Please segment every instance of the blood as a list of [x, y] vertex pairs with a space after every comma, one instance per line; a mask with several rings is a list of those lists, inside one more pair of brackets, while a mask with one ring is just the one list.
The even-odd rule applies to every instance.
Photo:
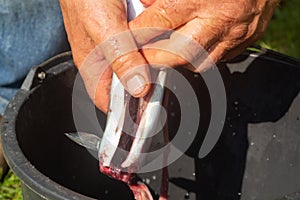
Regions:
[[[127, 184], [133, 193], [136, 200], [154, 200], [147, 185], [140, 181], [139, 182], [136, 174], [129, 172], [133, 169], [122, 169], [121, 164], [126, 158], [129, 152], [134, 139], [135, 139], [135, 135], [143, 113], [153, 93], [153, 86], [149, 93], [143, 98], [138, 99], [131, 96], [127, 93], [124, 98], [127, 99], [127, 110], [126, 114], [125, 119], [132, 119], [130, 120], [125, 120], [122, 131], [120, 139], [117, 147], [124, 151], [116, 151], [113, 157], [111, 166], [105, 166], [104, 167], [100, 157], [100, 171], [105, 174], [115, 179], [123, 182]], [[161, 192], [160, 200], [166, 200], [168, 195], [167, 196], [168, 186], [168, 174], [167, 167], [164, 167], [163, 172]], [[165, 135], [164, 142], [168, 143], [168, 135]], [[167, 160], [167, 155], [164, 155], [164, 160]], [[164, 132], [166, 131], [167, 127], [164, 127]], [[130, 97], [130, 99], [127, 98]]]
[[[127, 110], [125, 118], [128, 119], [130, 118], [132, 120], [125, 120], [125, 123], [122, 129], [121, 137], [117, 147], [125, 151], [117, 151], [113, 157], [111, 166], [103, 166], [100, 158], [100, 171], [105, 174], [117, 180], [127, 183], [129, 187], [132, 191], [136, 200], [153, 200], [152, 196], [148, 188], [144, 183], [138, 181], [137, 177], [135, 173], [130, 173], [128, 168], [127, 170], [121, 168], [120, 164], [125, 160], [129, 152], [131, 146], [133, 142], [141, 117], [151, 95], [151, 93], [142, 99], [138, 99], [130, 96], [129, 94], [125, 95], [125, 101], [127, 100]], [[126, 98], [130, 97], [130, 99]]]
[[120, 168], [110, 167], [102, 166], [104, 165], [100, 164], [100, 171], [105, 174], [117, 180], [119, 180], [128, 184], [132, 184], [131, 183], [134, 178], [134, 175], [127, 172], [122, 172]]
[[129, 187], [133, 193], [136, 200], [153, 200], [152, 196], [149, 189], [148, 188], [145, 184], [137, 180], [136, 174], [125, 172], [122, 171], [118, 168], [110, 167], [106, 167], [102, 165], [100, 165], [100, 171], [105, 174], [117, 180], [119, 180], [128, 184]]

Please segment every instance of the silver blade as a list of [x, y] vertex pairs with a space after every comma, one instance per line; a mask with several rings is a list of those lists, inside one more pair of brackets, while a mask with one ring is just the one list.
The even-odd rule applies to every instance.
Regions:
[[75, 132], [73, 133], [65, 133], [66, 136], [73, 141], [78, 144], [86, 148], [91, 150], [99, 152], [98, 151], [99, 147], [102, 139], [95, 135], [90, 133], [80, 132]]

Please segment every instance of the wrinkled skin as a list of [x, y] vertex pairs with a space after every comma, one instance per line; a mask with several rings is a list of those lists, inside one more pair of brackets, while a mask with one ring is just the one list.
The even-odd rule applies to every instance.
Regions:
[[[95, 47], [106, 39], [116, 34], [129, 29], [132, 30], [147, 27], [157, 27], [176, 30], [181, 33], [197, 41], [209, 54], [212, 61], [216, 63], [222, 60], [232, 58], [241, 52], [247, 47], [255, 42], [263, 33], [271, 17], [279, 0], [213, 0], [209, 1], [203, 0], [140, 0], [147, 8], [144, 12], [128, 24], [126, 18], [125, 9], [121, 1], [91, 0], [84, 1], [74, 0], [61, 0], [62, 9], [66, 28], [71, 45], [75, 62], [79, 69], [87, 56]], [[144, 65], [144, 67], [140, 68], [138, 74], [143, 75], [144, 81], [135, 94], [131, 91], [128, 91], [136, 97], [143, 97], [149, 90], [149, 75], [147, 63], [158, 63], [166, 66], [173, 67], [186, 65], [191, 70], [200, 72], [211, 66], [208, 58], [204, 57], [200, 64], [196, 69], [188, 65], [186, 60], [169, 52], [144, 48], [142, 56], [137, 50], [120, 57], [115, 60], [108, 68], [104, 68], [108, 63], [104, 60], [105, 56], [99, 51], [89, 60], [90, 66], [96, 66], [92, 69], [86, 70], [82, 72], [86, 87], [91, 97], [94, 101], [97, 107], [106, 113], [108, 105], [112, 71], [116, 72], [119, 78], [128, 72], [128, 70], [140, 65]], [[156, 42], [160, 46], [176, 48], [178, 52], [188, 51], [189, 46], [173, 35], [168, 39], [161, 40]], [[162, 33], [161, 31], [154, 32], [139, 34], [133, 34], [137, 43], [143, 45], [148, 43], [150, 39]], [[189, 61], [194, 56], [200, 55], [199, 52], [191, 52]], [[126, 86], [126, 81], [133, 75], [128, 75], [125, 79], [120, 81]], [[135, 74], [135, 71], [128, 74]], [[100, 75], [100, 81], [98, 81]]]
[[[222, 60], [233, 58], [240, 53], [247, 47], [259, 39], [263, 33], [278, 3], [278, 0], [222, 0], [224, 1], [216, 0], [209, 1], [201, 0], [156, 0], [152, 5], [147, 8], [144, 12], [130, 23], [130, 29], [135, 29], [145, 27], [159, 27], [169, 29], [175, 29], [180, 33], [185, 35], [197, 41], [209, 54], [212, 61], [216, 63]], [[146, 49], [142, 52], [149, 63], [159, 63], [171, 67], [188, 64], [185, 60], [169, 52], [157, 50]], [[188, 43], [183, 43], [175, 36], [169, 39], [159, 41], [159, 46], [173, 48], [177, 48], [176, 52], [183, 52], [189, 49]], [[160, 33], [152, 33], [141, 35], [137, 35], [136, 39], [138, 43], [143, 44], [147, 43], [152, 37]], [[190, 68], [191, 70], [200, 72], [210, 67], [208, 58], [203, 58], [202, 62], [196, 69]], [[190, 60], [199, 52], [190, 52]]]
[[[128, 25], [127, 21], [126, 8], [121, 0], [108, 1], [106, 0], [60, 0], [65, 26], [72, 51], [75, 64], [78, 68], [82, 76], [89, 95], [97, 107], [106, 113], [108, 106], [110, 89], [113, 70], [121, 80], [126, 89], [135, 97], [144, 97], [150, 88], [149, 79], [149, 71], [147, 63], [144, 58], [137, 49], [119, 57], [118, 56], [118, 45], [123, 45], [122, 40], [117, 44], [108, 44], [105, 48], [107, 54], [117, 57], [117, 59], [111, 60], [107, 60], [100, 49], [93, 52], [97, 45], [108, 39], [113, 38], [117, 34], [128, 30]], [[136, 85], [136, 88], [127, 88], [127, 81], [137, 74], [142, 75], [142, 81], [137, 81], [142, 85]], [[134, 41], [129, 45], [136, 46], [132, 35], [128, 35], [125, 41]], [[142, 66], [137, 69], [129, 70], [137, 66]], [[107, 67], [109, 62], [111, 65]]]

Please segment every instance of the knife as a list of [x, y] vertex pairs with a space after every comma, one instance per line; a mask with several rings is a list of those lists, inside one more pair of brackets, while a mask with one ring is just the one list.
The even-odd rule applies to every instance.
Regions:
[[79, 145], [91, 150], [94, 151], [98, 152], [99, 147], [102, 139], [99, 137], [93, 134], [84, 132], [74, 132], [70, 133], [64, 133], [67, 137]]

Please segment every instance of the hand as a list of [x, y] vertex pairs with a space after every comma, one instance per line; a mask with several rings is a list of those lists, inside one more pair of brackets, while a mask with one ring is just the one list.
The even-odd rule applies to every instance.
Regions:
[[[113, 70], [117, 75], [126, 89], [135, 97], [142, 97], [147, 93], [150, 87], [150, 81], [148, 65], [144, 58], [137, 50], [133, 36], [128, 30], [128, 26], [125, 6], [121, 0], [88, 0], [84, 1], [78, 0], [60, 0], [65, 26], [72, 51], [75, 64], [78, 68], [83, 78], [87, 91], [97, 107], [106, 113], [108, 108], [110, 87], [112, 79]], [[123, 34], [118, 36], [118, 32]]]
[[[211, 60], [216, 63], [221, 60], [232, 58], [240, 53], [251, 44], [258, 40], [264, 31], [278, 3], [278, 0], [213, 0], [209, 1], [205, 0], [156, 0], [155, 2], [148, 0], [143, 0], [144, 4], [148, 4], [149, 7], [129, 24], [131, 30], [148, 27], [160, 27], [158, 28], [177, 30], [167, 39], [157, 41], [154, 46], [173, 50], [176, 54], [162, 50], [147, 48], [147, 45], [143, 49], [143, 54], [148, 62], [173, 67], [186, 64], [202, 53], [191, 49], [191, 44], [188, 40], [194, 40], [204, 48], [208, 53], [210, 57], [202, 57], [196, 70], [192, 68], [193, 71], [201, 72], [211, 66]], [[157, 30], [159, 31], [137, 31], [135, 38], [138, 43], [143, 45], [147, 43], [153, 38], [165, 31]], [[181, 33], [187, 38], [178, 37]], [[178, 55], [186, 55], [184, 59]]]

